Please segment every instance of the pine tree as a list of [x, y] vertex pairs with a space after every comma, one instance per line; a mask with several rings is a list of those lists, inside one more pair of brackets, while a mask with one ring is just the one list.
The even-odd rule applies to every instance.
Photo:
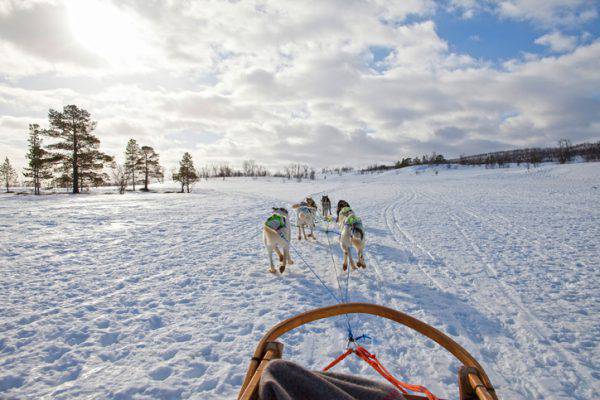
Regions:
[[17, 175], [15, 170], [10, 163], [8, 157], [6, 157], [4, 163], [0, 167], [0, 181], [4, 182], [6, 189], [6, 193], [10, 193], [10, 186], [15, 182]]
[[68, 160], [61, 160], [55, 164], [54, 171], [54, 177], [53, 182], [56, 187], [65, 188], [67, 191], [69, 187], [72, 187], [72, 179], [71, 174], [72, 170], [72, 166]]
[[198, 181], [199, 177], [193, 163], [192, 157], [187, 151], [183, 156], [180, 162], [179, 170], [173, 174], [173, 180], [177, 181], [181, 183], [181, 193], [184, 193], [184, 188], [187, 189], [187, 193], [190, 193], [190, 185]]
[[63, 106], [63, 112], [49, 109], [49, 119], [50, 129], [44, 131], [49, 137], [60, 140], [46, 147], [52, 151], [52, 159], [56, 162], [62, 162], [62, 167], [68, 162], [71, 171], [66, 171], [61, 181], [71, 181], [73, 193], [79, 193], [82, 186], [87, 183], [94, 186], [98, 186], [104, 183], [107, 175], [103, 173], [104, 163], [113, 159], [99, 150], [100, 140], [92, 133], [96, 126], [96, 122], [91, 120], [89, 112], [74, 105]]
[[34, 194], [39, 196], [40, 192], [41, 183], [45, 180], [52, 178], [51, 165], [51, 159], [49, 158], [49, 154], [42, 146], [42, 132], [38, 124], [29, 124], [29, 150], [27, 154], [28, 164], [23, 175], [31, 180], [27, 181], [32, 183], [34, 188]]
[[[142, 156], [140, 148], [135, 139], [130, 139], [127, 144], [125, 152], [125, 167], [127, 175], [131, 178], [132, 187], [135, 192], [135, 186], [138, 181], [140, 176], [142, 172]], [[140, 174], [136, 174], [139, 172]]]
[[148, 191], [148, 187], [150, 179], [153, 178], [162, 179], [164, 175], [163, 170], [159, 163], [159, 154], [155, 152], [153, 148], [149, 146], [141, 146], [141, 156], [142, 170], [144, 178], [144, 188], [141, 190]]

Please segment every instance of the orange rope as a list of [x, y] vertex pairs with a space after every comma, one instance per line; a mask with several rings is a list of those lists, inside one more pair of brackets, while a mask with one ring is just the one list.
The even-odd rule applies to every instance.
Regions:
[[392, 376], [389, 372], [380, 362], [375, 355], [370, 353], [363, 347], [357, 345], [355, 349], [349, 348], [340, 356], [333, 361], [326, 367], [322, 370], [325, 372], [346, 358], [349, 354], [354, 353], [366, 362], [382, 376], [402, 392], [408, 394], [407, 390], [414, 392], [422, 393], [426, 395], [427, 399], [432, 400], [440, 400], [424, 386], [410, 384], [398, 380]]
[[349, 348], [348, 348], [345, 353], [344, 353], [331, 362], [330, 364], [326, 366], [323, 370], [325, 372], [327, 371], [340, 362], [353, 352], [353, 349]]

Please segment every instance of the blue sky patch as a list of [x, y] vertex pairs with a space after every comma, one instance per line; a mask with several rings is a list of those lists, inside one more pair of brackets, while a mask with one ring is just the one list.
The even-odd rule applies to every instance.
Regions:
[[[467, 54], [475, 58], [498, 63], [511, 59], [522, 58], [525, 52], [545, 56], [553, 53], [551, 49], [546, 46], [534, 43], [536, 39], [554, 30], [545, 28], [528, 21], [519, 21], [500, 17], [488, 12], [477, 12], [470, 18], [464, 18], [461, 11], [450, 11], [440, 6], [433, 19], [436, 25], [436, 31], [440, 37], [447, 41], [450, 51], [463, 54]], [[583, 25], [557, 30], [563, 34], [577, 36], [580, 42], [590, 42], [600, 37], [600, 24], [597, 18]]]

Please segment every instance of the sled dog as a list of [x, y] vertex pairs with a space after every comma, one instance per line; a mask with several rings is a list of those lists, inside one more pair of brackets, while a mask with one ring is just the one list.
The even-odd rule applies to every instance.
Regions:
[[327, 219], [330, 215], [331, 217], [331, 202], [328, 196], [327, 195], [323, 195], [321, 199], [322, 210], [322, 214], [325, 219]]
[[[291, 207], [296, 210], [298, 231], [298, 240], [301, 240], [303, 236], [305, 240], [308, 240], [308, 237], [312, 237], [316, 240], [315, 232], [314, 232], [316, 224], [315, 224], [317, 208], [315, 203], [315, 207], [310, 206], [308, 201], [304, 201], [298, 204], [295, 204]], [[310, 234], [306, 235], [306, 228], [310, 228]], [[314, 205], [314, 199], [306, 198], [311, 200]]]
[[311, 197], [307, 197], [305, 201], [309, 208], [314, 208], [316, 212], [317, 208], [317, 205], [315, 201]]
[[336, 217], [336, 221], [339, 222], [340, 218], [340, 214], [341, 210], [345, 207], [350, 207], [349, 203], [347, 201], [343, 200], [339, 200], [337, 204]]
[[[366, 265], [364, 260], [365, 238], [365, 232], [361, 221], [349, 207], [343, 207], [339, 212], [340, 242], [340, 246], [344, 254], [343, 261], [343, 271], [347, 270], [349, 259], [352, 270], [356, 269], [357, 267], [366, 268]], [[355, 248], [358, 255], [358, 260], [355, 266], [355, 264], [351, 253], [351, 247]]]
[[273, 251], [278, 255], [280, 263], [279, 272], [283, 273], [287, 264], [293, 264], [289, 251], [291, 236], [291, 230], [288, 218], [288, 213], [287, 209], [279, 207], [279, 208], [274, 207], [272, 215], [268, 218], [263, 227], [263, 237], [266, 250], [268, 254], [270, 265], [269, 271], [272, 273], [276, 272], [273, 261], [272, 255]]

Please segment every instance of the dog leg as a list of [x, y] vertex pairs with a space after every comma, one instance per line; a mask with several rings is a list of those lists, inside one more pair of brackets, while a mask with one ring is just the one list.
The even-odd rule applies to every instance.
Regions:
[[298, 240], [301, 241], [301, 233], [302, 229], [299, 224], [298, 229]]
[[284, 257], [284, 253], [280, 250], [278, 246], [276, 246], [275, 249], [275, 251], [279, 257], [280, 265], [279, 270], [281, 273], [285, 270], [286, 264], [286, 258]]
[[283, 262], [283, 254], [276, 245], [274, 248], [274, 250], [277, 254], [279, 258], [279, 261], [282, 262]]
[[365, 268], [366, 268], [366, 263], [364, 259], [364, 249], [365, 248], [361, 249], [360, 258], [361, 256], [362, 267]]
[[348, 255], [349, 259], [352, 270], [353, 270], [357, 269], [356, 265], [352, 257], [352, 255], [350, 250], [349, 248]]
[[281, 264], [279, 269], [280, 273], [283, 273], [285, 271], [286, 265], [286, 258], [282, 257], [281, 262]]
[[294, 264], [293, 260], [291, 258], [289, 248], [285, 248], [287, 249], [284, 249], [284, 255], [287, 260], [287, 264], [291, 264], [290, 265]]
[[272, 249], [271, 247], [267, 247], [268, 257], [269, 257], [270, 267], [269, 272], [273, 273], [277, 272], [276, 271], [274, 267], [272, 256]]
[[357, 249], [358, 255], [358, 261], [357, 266], [362, 268], [366, 268], [366, 264], [365, 264], [363, 251], [362, 249], [360, 250]]
[[348, 267], [348, 252], [344, 247], [343, 252], [344, 253], [343, 260], [343, 271], [346, 271]]

